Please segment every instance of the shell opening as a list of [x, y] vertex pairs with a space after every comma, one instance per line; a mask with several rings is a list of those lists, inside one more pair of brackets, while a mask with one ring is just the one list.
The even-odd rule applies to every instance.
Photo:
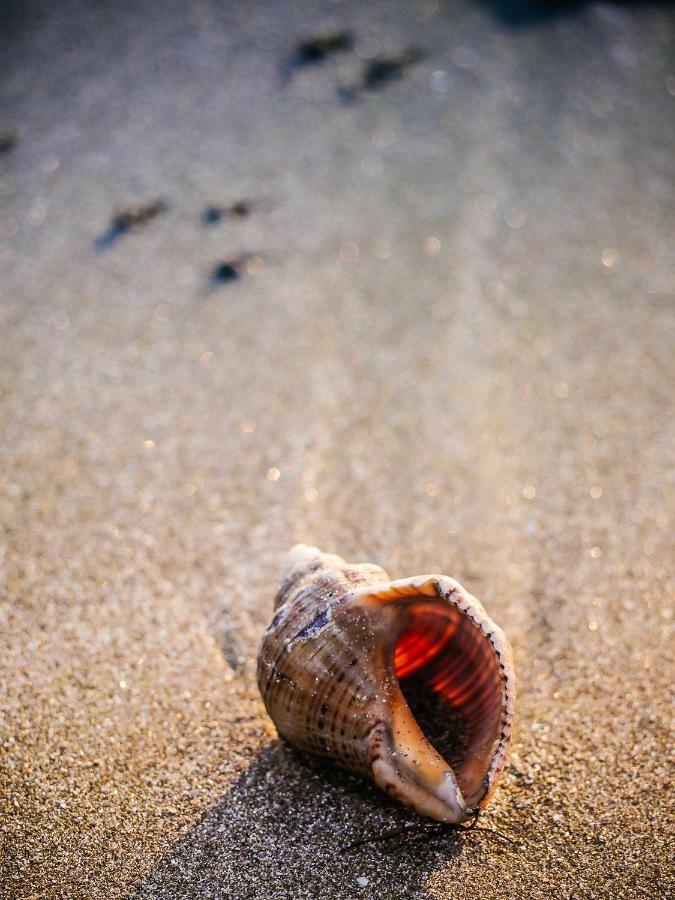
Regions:
[[467, 807], [471, 809], [479, 806], [489, 790], [488, 777], [495, 745], [500, 733], [503, 693], [498, 658], [490, 641], [474, 622], [456, 608], [422, 598], [408, 606], [405, 621], [394, 648], [394, 668], [401, 690], [410, 710], [425, 738], [453, 771]]

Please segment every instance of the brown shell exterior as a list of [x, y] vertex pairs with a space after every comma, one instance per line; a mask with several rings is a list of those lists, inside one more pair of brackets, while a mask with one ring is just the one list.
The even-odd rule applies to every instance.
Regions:
[[[324, 560], [317, 558], [304, 568], [291, 574], [284, 582], [275, 599], [275, 615], [265, 634], [258, 659], [258, 684], [265, 704], [280, 733], [301, 750], [323, 755], [330, 755], [345, 768], [365, 773], [370, 771], [369, 761], [359, 751], [359, 744], [378, 723], [377, 704], [378, 686], [374, 684], [368, 665], [375, 651], [375, 641], [364, 620], [360, 637], [367, 646], [355, 646], [350, 626], [346, 631], [340, 627], [342, 601], [355, 586], [373, 584], [386, 579], [386, 572], [374, 566], [371, 572], [362, 572], [355, 567], [326, 571]], [[313, 683], [307, 685], [308, 665], [310, 660]]]
[[[392, 796], [421, 813], [446, 821], [462, 821], [487, 802], [504, 764], [511, 731], [514, 691], [510, 651], [502, 632], [490, 621], [481, 605], [450, 578], [435, 575], [391, 582], [383, 569], [372, 565], [349, 565], [339, 557], [320, 553], [315, 547], [294, 551], [294, 566], [277, 594], [273, 619], [263, 638], [258, 658], [258, 683], [264, 704], [281, 734], [299, 749], [330, 758], [344, 768], [370, 776]], [[412, 670], [421, 673], [431, 688], [465, 713], [470, 725], [470, 752], [462, 772], [454, 773], [423, 737], [402, 695], [399, 680]], [[470, 794], [465, 799], [459, 786]]]

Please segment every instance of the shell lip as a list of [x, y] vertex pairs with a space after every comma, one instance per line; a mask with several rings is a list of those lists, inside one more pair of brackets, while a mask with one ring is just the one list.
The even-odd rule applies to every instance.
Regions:
[[[451, 577], [434, 574], [367, 585], [354, 589], [352, 593], [352, 604], [373, 611], [389, 604], [409, 606], [428, 600], [439, 604], [440, 610], [447, 604], [455, 608], [473, 624], [490, 646], [499, 671], [499, 715], [494, 737], [484, 757], [483, 775], [468, 790], [466, 799], [463, 794], [456, 771], [439, 757], [445, 766], [443, 785], [436, 780], [424, 785], [432, 799], [431, 804], [420, 797], [414, 782], [419, 782], [414, 773], [406, 781], [416, 801], [411, 804], [421, 813], [443, 821], [461, 822], [470, 818], [486, 806], [492, 795], [505, 764], [510, 740], [515, 694], [515, 688], [509, 644], [503, 632], [489, 617], [480, 602]], [[391, 656], [391, 672], [400, 696], [400, 687], [394, 667], [393, 656], [398, 634], [394, 639]], [[441, 815], [436, 806], [438, 801], [445, 803], [446, 809]], [[374, 770], [375, 781], [381, 782]], [[405, 804], [406, 798], [398, 796]], [[401, 694], [400, 699], [407, 706]]]
[[[452, 768], [437, 754], [428, 755], [428, 747], [415, 746], [414, 739], [410, 746], [402, 749], [396, 738], [396, 725], [393, 730], [383, 721], [379, 721], [371, 730], [369, 748], [372, 761], [372, 773], [374, 781], [383, 791], [421, 815], [426, 816], [440, 822], [457, 823], [465, 822], [475, 814], [475, 810], [467, 806]], [[420, 773], [417, 769], [420, 756], [424, 758], [426, 772]]]

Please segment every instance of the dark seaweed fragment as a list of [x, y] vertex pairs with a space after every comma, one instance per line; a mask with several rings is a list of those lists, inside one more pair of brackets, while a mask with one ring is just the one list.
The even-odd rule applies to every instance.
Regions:
[[401, 80], [411, 66], [421, 61], [425, 56], [424, 52], [416, 48], [410, 48], [397, 55], [377, 57], [368, 62], [358, 82], [350, 87], [339, 87], [338, 94], [345, 101], [354, 101], [362, 92], [380, 90], [395, 81]]
[[205, 225], [211, 225], [220, 223], [224, 219], [242, 219], [248, 217], [253, 210], [253, 204], [247, 200], [240, 200], [226, 206], [209, 205], [204, 211], [202, 215], [202, 223]]
[[329, 56], [339, 52], [344, 52], [352, 49], [354, 44], [354, 36], [350, 30], [341, 30], [335, 32], [319, 35], [300, 42], [291, 55], [282, 65], [282, 80], [284, 84], [290, 81], [296, 71], [321, 64], [327, 60]]
[[214, 269], [212, 273], [211, 278], [214, 283], [220, 283], [225, 284], [240, 280], [241, 263], [238, 259], [218, 264]]
[[150, 203], [120, 211], [114, 215], [107, 231], [96, 240], [95, 245], [98, 251], [107, 249], [121, 237], [133, 230], [139, 230], [145, 226], [154, 219], [168, 210], [169, 206], [164, 200], [158, 199]]
[[8, 154], [13, 150], [14, 150], [18, 142], [17, 136], [9, 131], [5, 133], [0, 133], [0, 156]]

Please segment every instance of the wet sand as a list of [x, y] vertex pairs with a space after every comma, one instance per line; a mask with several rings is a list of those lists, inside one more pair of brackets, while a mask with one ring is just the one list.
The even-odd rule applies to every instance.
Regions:
[[[3, 898], [87, 898], [665, 898], [673, 894], [672, 837], [675, 824], [668, 782], [672, 685], [673, 342], [674, 16], [669, 6], [589, 5], [528, 18], [488, 3], [170, 3], [70, 4], [7, 7], [0, 46], [0, 133], [17, 136], [0, 143], [0, 426], [1, 430], [0, 785]], [[254, 686], [255, 647], [269, 617], [284, 553], [297, 540], [384, 566], [394, 578], [433, 570], [451, 574], [479, 597], [513, 642], [520, 692], [512, 763], [483, 823], [512, 837], [512, 845], [481, 833], [394, 841], [343, 852], [345, 844], [410, 822], [408, 814], [360, 780], [301, 758], [278, 740]], [[337, 28], [353, 29], [356, 47], [285, 75], [297, 40]], [[374, 55], [397, 55], [412, 45], [426, 53], [397, 78], [346, 100]], [[115, 214], [162, 200], [163, 211], [108, 238]], [[204, 223], [206, 209], [250, 200], [251, 212]]]

